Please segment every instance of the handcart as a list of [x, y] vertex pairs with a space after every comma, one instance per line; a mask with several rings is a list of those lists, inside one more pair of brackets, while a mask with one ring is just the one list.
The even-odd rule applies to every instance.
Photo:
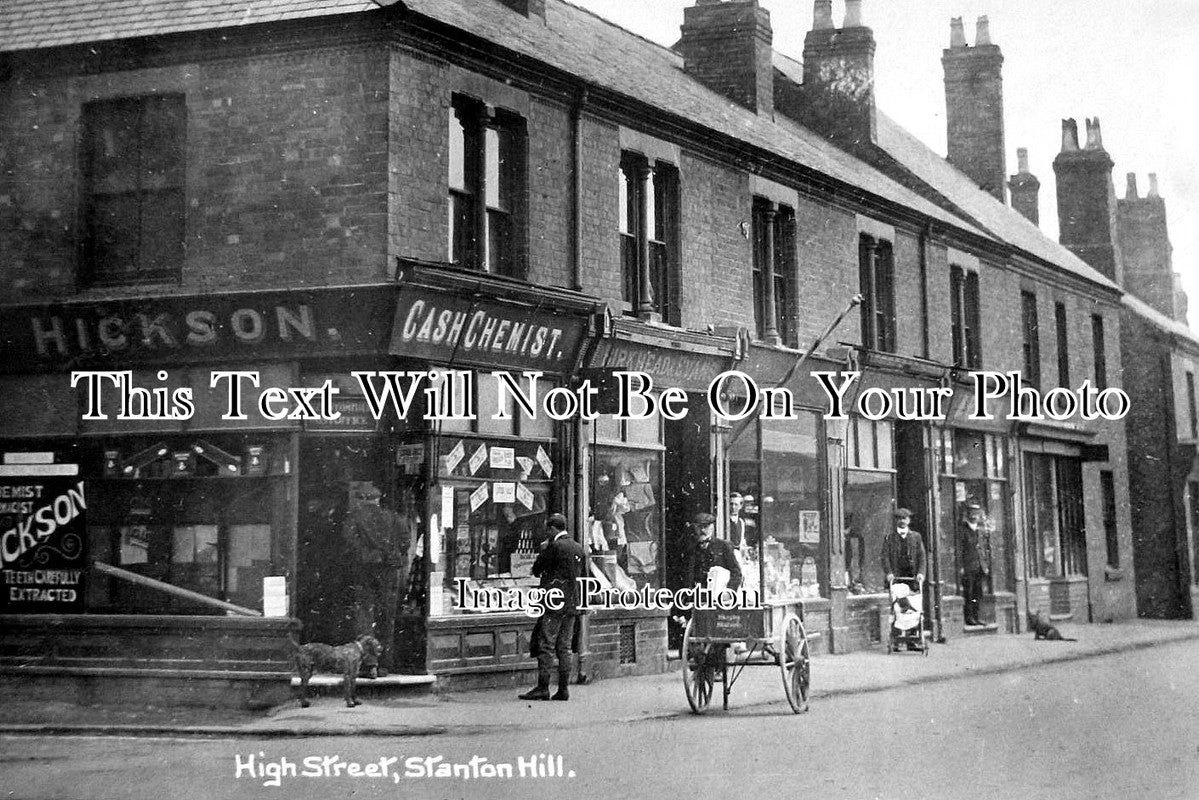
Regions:
[[[785, 695], [794, 713], [807, 711], [810, 685], [810, 651], [803, 619], [803, 602], [791, 600], [784, 603], [767, 603], [762, 609], [696, 610], [687, 624], [682, 641], [683, 681], [688, 703], [694, 713], [703, 714], [710, 705], [717, 682], [722, 686], [724, 711], [728, 709], [728, 701], [733, 685], [747, 666], [768, 666], [780, 669]], [[744, 644], [744, 650], [732, 648], [736, 644]]]
[[930, 637], [925, 629], [925, 621], [923, 609], [923, 583], [918, 584], [918, 588], [914, 590], [906, 583], [916, 578], [895, 577], [888, 588], [890, 604], [889, 631], [887, 647], [887, 653], [899, 652], [901, 645], [906, 645], [907, 649], [922, 652], [926, 657], [929, 652]]

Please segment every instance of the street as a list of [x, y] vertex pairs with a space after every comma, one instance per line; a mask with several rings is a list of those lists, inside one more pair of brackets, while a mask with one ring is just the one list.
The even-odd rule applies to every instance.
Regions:
[[[1005, 673], [824, 698], [819, 687], [820, 659], [814, 665], [814, 694], [810, 713], [796, 717], [787, 711], [775, 670], [745, 673], [729, 711], [616, 724], [582, 719], [550, 729], [487, 729], [425, 737], [202, 740], [95, 737], [5, 737], [2, 755], [5, 797], [98, 800], [106, 798], [259, 798], [402, 797], [406, 798], [675, 797], [686, 791], [712, 797], [771, 793], [792, 798], [1054, 798], [1199, 797], [1199, 642], [1185, 642]], [[620, 691], [620, 680], [612, 680], [579, 691]], [[679, 711], [686, 708], [680, 681]], [[440, 767], [451, 777], [434, 777]]]

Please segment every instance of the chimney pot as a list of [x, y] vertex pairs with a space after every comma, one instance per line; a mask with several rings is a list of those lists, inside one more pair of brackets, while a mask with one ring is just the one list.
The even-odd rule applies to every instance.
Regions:
[[984, 15], [977, 18], [976, 37], [975, 46], [992, 45], [990, 37], [989, 26], [989, 21], [987, 16]]
[[1062, 120], [1062, 144], [1061, 151], [1065, 152], [1078, 151], [1079, 147], [1077, 123], [1075, 119], [1071, 118]]
[[961, 17], [953, 17], [951, 20], [951, 37], [950, 48], [961, 48], [968, 47], [965, 38], [963, 22]]
[[1128, 200], [1136, 199], [1139, 197], [1136, 173], [1132, 172], [1128, 172], [1126, 179], [1126, 192], [1125, 199]]
[[814, 7], [814, 15], [813, 30], [831, 29], [835, 27], [832, 14], [832, 0], [815, 0]]
[[1148, 173], [1149, 187], [1147, 197], [1154, 198], [1160, 198], [1157, 173]]
[[862, 0], [846, 0], [845, 13], [843, 28], [863, 27], [862, 14]]
[[1017, 148], [1018, 174], [1024, 175], [1029, 174], [1029, 167], [1028, 152], [1027, 148]]
[[1090, 150], [1104, 150], [1103, 146], [1101, 134], [1099, 117], [1086, 119], [1086, 130], [1087, 136], [1085, 149]]

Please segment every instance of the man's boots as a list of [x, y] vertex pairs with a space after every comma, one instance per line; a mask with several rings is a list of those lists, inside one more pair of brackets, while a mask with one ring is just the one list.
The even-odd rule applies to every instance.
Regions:
[[558, 691], [553, 695], [552, 699], [556, 701], [569, 701], [569, 694], [570, 670], [559, 671], [558, 682]]
[[550, 681], [539, 676], [537, 685], [532, 689], [518, 696], [521, 700], [551, 700], [548, 686]]

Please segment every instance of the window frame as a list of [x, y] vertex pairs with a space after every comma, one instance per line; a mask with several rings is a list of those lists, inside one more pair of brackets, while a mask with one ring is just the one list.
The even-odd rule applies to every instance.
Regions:
[[1068, 388], [1070, 384], [1069, 345], [1068, 317], [1065, 301], [1056, 301], [1054, 305], [1055, 333], [1057, 352], [1058, 386]]
[[[524, 280], [527, 270], [524, 237], [526, 227], [527, 169], [527, 123], [520, 115], [507, 109], [494, 107], [467, 95], [455, 93], [451, 99], [447, 124], [447, 209], [448, 213], [447, 261], [463, 268]], [[461, 146], [454, 147], [459, 135], [453, 125], [461, 126]], [[455, 178], [461, 174], [461, 185], [456, 185]]]
[[953, 355], [953, 366], [969, 369], [977, 369], [981, 367], [980, 287], [978, 271], [968, 269], [956, 264], [950, 264], [951, 319]]
[[1021, 306], [1023, 371], [1022, 378], [1025, 383], [1038, 388], [1041, 383], [1041, 360], [1037, 295], [1033, 292], [1025, 290], [1021, 292]]
[[[680, 176], [677, 166], [661, 159], [652, 159], [635, 151], [622, 151], [618, 169], [618, 190], [622, 301], [622, 313], [628, 316], [656, 315], [667, 324], [680, 325], [678, 247], [680, 210]], [[642, 277], [647, 272], [650, 297], [642, 297]]]
[[[758, 340], [793, 347], [798, 345], [795, 316], [797, 285], [797, 228], [795, 210], [786, 204], [776, 203], [764, 197], [754, 195], [752, 203], [751, 245], [753, 284], [754, 329]], [[768, 250], [771, 254], [771, 277], [773, 286], [774, 332], [778, 337], [772, 337], [767, 326], [768, 304], [764, 269]], [[770, 215], [769, 227], [765, 219]]]
[[[84, 286], [112, 286], [180, 282], [186, 252], [187, 230], [186, 191], [188, 111], [184, 93], [166, 93], [102, 98], [82, 104], [79, 125], [80, 226], [78, 282]], [[131, 222], [136, 236], [133, 252], [134, 269], [122, 272], [100, 263], [121, 258], [119, 253], [106, 257], [102, 241], [104, 233], [103, 204], [124, 199], [134, 205], [113, 217], [125, 225], [117, 234], [125, 233]], [[109, 160], [121, 163], [109, 170], [109, 181], [121, 182], [112, 175], [123, 169], [132, 173], [131, 185], [102, 187], [104, 169], [97, 154], [99, 142], [115, 143], [116, 135], [105, 136], [105, 123], [124, 114], [133, 152], [115, 153]], [[146, 249], [147, 238], [161, 245], [166, 265], [151, 269], [145, 263], [154, 257]], [[162, 130], [151, 130], [155, 110], [172, 125], [170, 147], [163, 142]], [[177, 240], [164, 231], [163, 219], [146, 220], [151, 211], [164, 212], [177, 222]], [[167, 168], [156, 170], [146, 164], [155, 149]]]
[[1107, 377], [1105, 326], [1104, 317], [1100, 314], [1092, 314], [1093, 369], [1096, 389], [1102, 390], [1108, 388]]
[[861, 307], [862, 340], [865, 347], [870, 350], [889, 353], [897, 352], [897, 325], [895, 306], [895, 291], [894, 248], [892, 242], [862, 232], [859, 237], [859, 285], [863, 301]]

